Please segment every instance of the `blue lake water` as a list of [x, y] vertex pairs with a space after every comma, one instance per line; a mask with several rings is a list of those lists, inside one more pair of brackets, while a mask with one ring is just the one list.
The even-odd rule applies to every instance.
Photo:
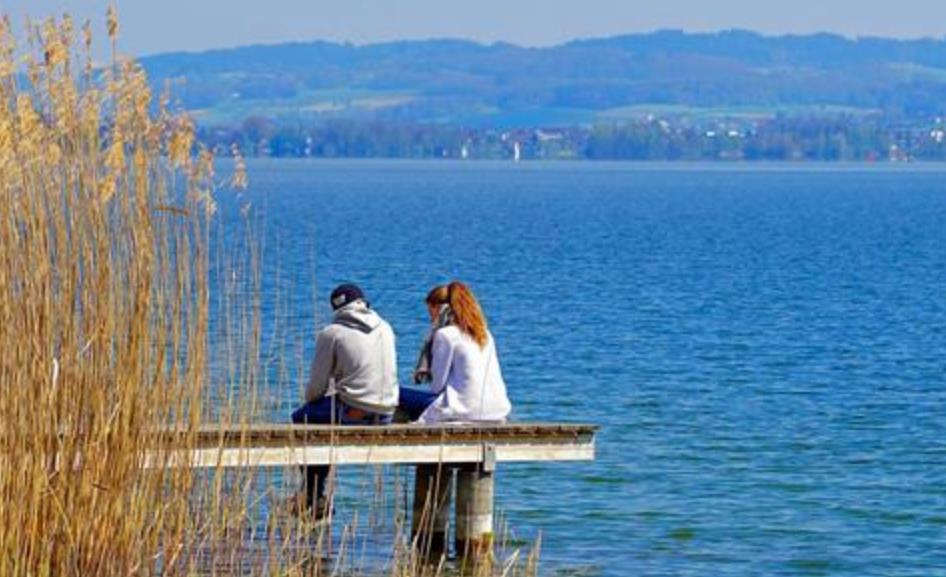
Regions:
[[[510, 164], [344, 161], [251, 161], [249, 199], [265, 224], [267, 313], [299, 344], [298, 358], [309, 356], [316, 328], [328, 318], [327, 294], [337, 281], [356, 280], [396, 330], [403, 383], [408, 377], [427, 320], [422, 300], [430, 286], [456, 277], [468, 282], [480, 297], [496, 339], [516, 419], [592, 422], [602, 425], [595, 463], [505, 466], [500, 470], [497, 500], [510, 526], [528, 539], [542, 532], [542, 573], [593, 575], [844, 575], [946, 575], [946, 168], [670, 166], [610, 164]], [[287, 375], [275, 386], [277, 413], [286, 416], [299, 395], [299, 380]]]

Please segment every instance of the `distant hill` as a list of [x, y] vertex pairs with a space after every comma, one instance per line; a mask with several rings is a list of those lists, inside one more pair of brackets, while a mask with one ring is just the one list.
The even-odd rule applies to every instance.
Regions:
[[884, 115], [893, 119], [918, 119], [946, 115], [946, 40], [849, 39], [832, 35], [766, 37], [745, 30], [702, 35], [665, 31], [656, 33], [577, 41], [549, 48], [529, 48], [501, 43], [488, 45], [456, 40], [408, 41], [361, 46], [321, 42], [246, 47], [197, 53], [169, 53], [141, 59], [157, 87], [175, 80], [174, 94], [206, 124], [231, 124], [255, 115], [280, 119], [362, 119], [505, 128], [510, 127], [584, 125], [632, 118], [654, 112], [669, 115], [749, 116], [799, 112], [824, 115]]

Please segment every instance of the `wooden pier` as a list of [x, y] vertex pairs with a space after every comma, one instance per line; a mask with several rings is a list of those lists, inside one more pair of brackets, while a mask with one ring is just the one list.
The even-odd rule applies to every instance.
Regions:
[[396, 425], [373, 427], [354, 426], [262, 425], [202, 428], [185, 445], [194, 448], [171, 456], [177, 463], [206, 468], [324, 465], [346, 466], [355, 465], [405, 464], [416, 466], [412, 529], [415, 537], [433, 554], [445, 551], [454, 473], [456, 477], [456, 550], [460, 555], [481, 554], [492, 548], [495, 471], [499, 463], [519, 462], [589, 461], [594, 459], [596, 426], [583, 424], [537, 423], [451, 426]]

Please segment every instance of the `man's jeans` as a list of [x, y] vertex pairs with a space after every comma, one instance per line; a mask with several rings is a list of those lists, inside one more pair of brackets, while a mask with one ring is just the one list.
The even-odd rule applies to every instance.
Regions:
[[[297, 424], [323, 424], [348, 425], [386, 425], [391, 423], [393, 415], [388, 415], [368, 412], [348, 406], [333, 396], [305, 404], [292, 413], [292, 423]], [[304, 467], [304, 487], [306, 503], [310, 508], [315, 504], [316, 498], [324, 498], [329, 470], [329, 465], [311, 465]]]

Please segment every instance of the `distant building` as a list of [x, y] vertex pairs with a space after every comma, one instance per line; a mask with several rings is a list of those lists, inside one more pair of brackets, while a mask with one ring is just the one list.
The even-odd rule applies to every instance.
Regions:
[[558, 141], [563, 139], [564, 135], [559, 132], [552, 132], [539, 129], [534, 132], [536, 137], [539, 142], [543, 142]]
[[908, 162], [910, 159], [908, 154], [899, 146], [895, 144], [892, 144], [889, 149], [888, 158], [890, 162]]

